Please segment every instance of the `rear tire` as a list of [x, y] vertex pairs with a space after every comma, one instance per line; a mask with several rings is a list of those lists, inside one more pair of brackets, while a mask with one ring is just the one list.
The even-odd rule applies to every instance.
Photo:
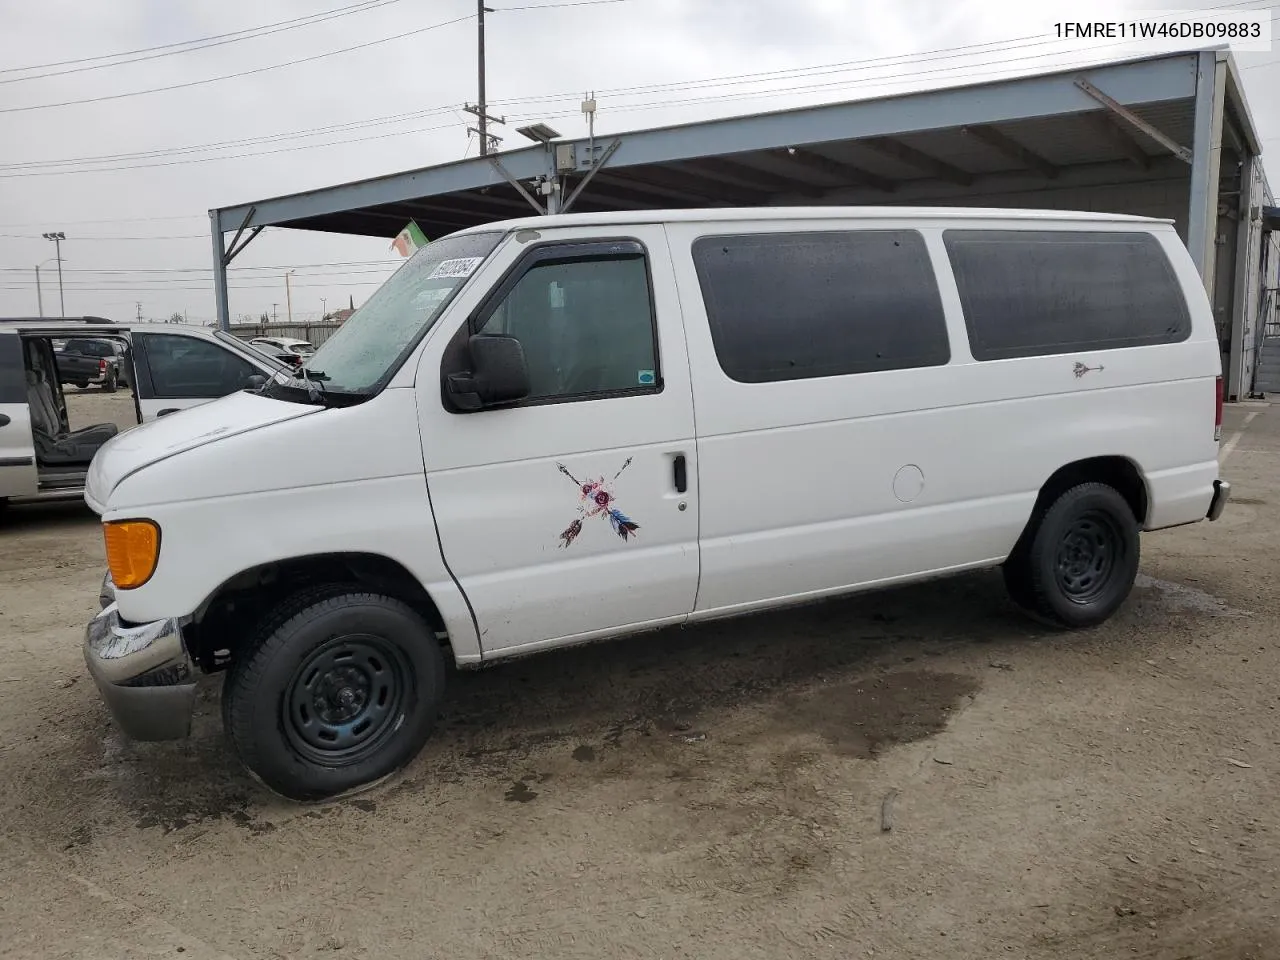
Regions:
[[107, 372], [103, 387], [104, 392], [108, 393], [112, 393], [116, 392], [118, 384], [118, 376], [116, 370], [112, 369]]
[[1140, 528], [1128, 503], [1120, 493], [1106, 484], [1091, 482], [1075, 486], [1038, 511], [1003, 568], [1005, 583], [1012, 600], [1039, 620], [1061, 628], [1078, 629], [1097, 625], [1110, 618], [1130, 595], [1140, 561]]
[[368, 785], [399, 770], [418, 753], [433, 729], [444, 692], [444, 657], [433, 630], [419, 614], [397, 599], [352, 588], [322, 588], [297, 595], [280, 606], [264, 623], [228, 673], [223, 690], [223, 724], [241, 762], [268, 787], [292, 801], [320, 801]]

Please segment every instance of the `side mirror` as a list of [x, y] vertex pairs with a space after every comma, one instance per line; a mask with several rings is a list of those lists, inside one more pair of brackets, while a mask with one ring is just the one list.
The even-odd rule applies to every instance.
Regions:
[[519, 400], [528, 395], [530, 389], [527, 366], [520, 340], [510, 336], [481, 334], [470, 336], [468, 343], [472, 367], [471, 373], [450, 374], [447, 379], [447, 391], [459, 410], [473, 411]]
[[266, 378], [259, 374], [252, 374], [246, 378], [245, 385], [246, 389], [258, 390], [267, 383]]

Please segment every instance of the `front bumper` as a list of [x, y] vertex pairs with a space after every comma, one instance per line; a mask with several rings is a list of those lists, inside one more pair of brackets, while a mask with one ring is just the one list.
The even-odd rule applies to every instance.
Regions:
[[1214, 482], [1214, 491], [1210, 506], [1206, 515], [1210, 521], [1216, 521], [1222, 514], [1226, 504], [1230, 498], [1231, 484], [1227, 481], [1217, 478]]
[[121, 730], [132, 739], [146, 741], [180, 739], [189, 735], [196, 690], [196, 671], [184, 648], [179, 621], [170, 618], [143, 624], [126, 624], [121, 621], [114, 597], [114, 589], [107, 578], [100, 595], [101, 611], [85, 628], [84, 653], [87, 666], [103, 699]]

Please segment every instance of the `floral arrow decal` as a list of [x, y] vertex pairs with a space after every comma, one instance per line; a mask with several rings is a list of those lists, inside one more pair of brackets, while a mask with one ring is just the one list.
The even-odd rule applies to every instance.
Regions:
[[560, 547], [567, 547], [580, 535], [585, 520], [598, 516], [605, 518], [619, 537], [626, 542], [640, 527], [615, 506], [616, 498], [612, 488], [613, 483], [633, 461], [629, 456], [612, 479], [607, 481], [602, 476], [594, 480], [579, 481], [563, 464], [557, 463], [557, 468], [578, 487], [580, 499], [578, 506], [579, 515], [560, 535]]

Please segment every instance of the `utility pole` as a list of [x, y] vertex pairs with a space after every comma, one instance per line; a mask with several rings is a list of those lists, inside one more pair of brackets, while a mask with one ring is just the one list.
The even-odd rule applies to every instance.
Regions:
[[42, 318], [44, 317], [42, 297], [42, 292], [40, 278], [40, 264], [37, 264], [35, 268], [38, 303], [38, 315]]
[[277, 310], [278, 304], [273, 302], [272, 318], [273, 318], [272, 322], [275, 323], [278, 319]]
[[63, 291], [63, 286], [60, 250], [60, 242], [66, 239], [64, 232], [58, 231], [56, 232], [46, 232], [42, 234], [43, 238], [55, 242], [56, 256], [58, 267], [59, 291], [61, 316], [65, 317], [65, 301]]
[[464, 106], [463, 110], [478, 117], [478, 128], [467, 127], [468, 131], [478, 134], [480, 155], [484, 156], [494, 151], [501, 138], [488, 133], [488, 123], [505, 124], [505, 117], [492, 117], [487, 112], [486, 86], [485, 35], [485, 23], [484, 16], [486, 12], [495, 12], [494, 8], [485, 7], [484, 0], [477, 0], [478, 40], [478, 103], [474, 106], [468, 104]]
[[291, 270], [286, 272], [285, 276], [287, 300], [287, 310], [288, 322], [292, 324], [290, 275], [295, 271]]
[[136, 302], [137, 311], [136, 318], [138, 322], [142, 322], [142, 306], [141, 302]]
[[326, 317], [326, 306], [327, 298], [322, 297], [322, 310], [321, 321], [323, 322]]

